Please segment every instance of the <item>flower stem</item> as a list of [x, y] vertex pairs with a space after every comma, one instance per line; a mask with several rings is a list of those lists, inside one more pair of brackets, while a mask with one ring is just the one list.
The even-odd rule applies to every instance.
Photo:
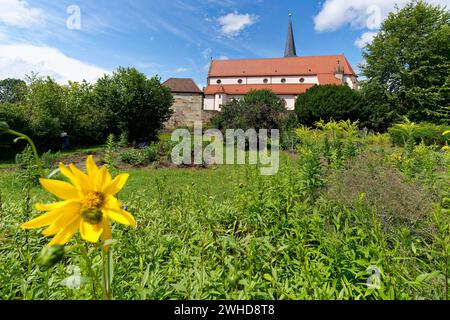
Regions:
[[112, 300], [112, 291], [111, 287], [112, 277], [112, 259], [111, 250], [104, 250], [103, 248], [102, 252], [103, 260], [103, 279], [102, 286], [105, 300]]
[[95, 300], [96, 298], [97, 300], [96, 283], [97, 281], [95, 280], [98, 280], [92, 268], [92, 262], [90, 258], [89, 257], [87, 243], [85, 247], [81, 246], [83, 245], [80, 246], [82, 255], [84, 258], [87, 264], [88, 271], [91, 279], [92, 287], [92, 292]]
[[43, 177], [45, 176], [43, 169], [42, 163], [39, 157], [36, 146], [35, 145], [31, 138], [26, 135], [16, 131], [9, 129], [8, 129], [4, 132], [18, 137], [20, 137], [19, 138], [27, 141], [31, 147], [39, 170], [42, 178]]

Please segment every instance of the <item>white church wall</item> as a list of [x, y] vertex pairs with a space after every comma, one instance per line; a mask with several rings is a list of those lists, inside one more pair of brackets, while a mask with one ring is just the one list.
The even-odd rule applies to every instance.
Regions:
[[344, 76], [343, 80], [345, 84], [347, 84], [350, 88], [355, 89], [357, 89], [357, 85], [356, 80], [354, 76], [344, 75]]
[[215, 96], [213, 95], [206, 95], [204, 99], [204, 110], [214, 111], [215, 109]]
[[[319, 84], [318, 76], [304, 76], [300, 75], [296, 76], [284, 76], [271, 77], [229, 77], [219, 78], [215, 77], [209, 79], [209, 85], [227, 85], [266, 84]], [[285, 82], [282, 82], [284, 78]], [[300, 80], [303, 79], [303, 81]]]
[[[316, 76], [294, 76], [286, 77], [281, 76], [277, 77], [272, 77], [272, 84], [319, 84], [318, 77]], [[303, 78], [303, 83], [299, 80]], [[284, 78], [285, 82], [282, 81]]]
[[285, 100], [286, 104], [286, 109], [290, 111], [295, 110], [295, 107], [296, 97], [292, 95], [280, 95], [279, 97]]

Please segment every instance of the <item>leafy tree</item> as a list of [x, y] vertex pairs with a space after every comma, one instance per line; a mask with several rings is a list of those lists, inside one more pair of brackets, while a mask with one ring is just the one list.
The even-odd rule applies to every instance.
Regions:
[[349, 119], [353, 121], [360, 120], [364, 117], [363, 103], [361, 95], [358, 91], [353, 90], [347, 86], [327, 85], [321, 85], [319, 86], [315, 86], [308, 90], [303, 94], [299, 95], [296, 102], [296, 112], [300, 123], [310, 126], [322, 119], [326, 121], [333, 119], [337, 121]]
[[60, 145], [60, 136], [63, 131], [64, 98], [64, 89], [50, 77], [45, 78], [33, 77], [28, 85], [28, 89], [25, 104], [26, 111], [29, 116], [29, 121], [32, 132], [32, 137], [37, 145], [41, 149], [57, 149]]
[[222, 112], [217, 115], [212, 121], [215, 126], [222, 129], [242, 129], [246, 130], [250, 128], [258, 129], [273, 129], [280, 128], [285, 112], [285, 102], [270, 90], [253, 90], [241, 100], [234, 99], [229, 103], [222, 107]]
[[134, 68], [120, 68], [111, 75], [106, 75], [97, 82], [93, 91], [95, 104], [99, 108], [103, 110], [107, 113], [107, 120], [109, 132], [118, 135], [122, 132], [128, 132], [130, 140], [151, 139], [155, 139], [159, 130], [163, 128], [164, 124], [170, 117], [172, 113], [171, 108], [173, 102], [173, 98], [170, 89], [162, 85], [158, 77], [148, 78]]
[[63, 111], [61, 115], [61, 124], [65, 132], [69, 134], [70, 139], [73, 144], [89, 145], [104, 142], [107, 136], [107, 113], [104, 109], [100, 108], [95, 104], [95, 100], [93, 94], [94, 86], [84, 81], [80, 83], [76, 82], [70, 82], [69, 85], [63, 87], [64, 97], [64, 102]]
[[[368, 45], [363, 53], [366, 63], [360, 67], [363, 73], [367, 78], [367, 85], [363, 87], [370, 99], [366, 99], [369, 109], [373, 110], [375, 115], [389, 114], [384, 120], [391, 123], [403, 116], [407, 116], [413, 121], [418, 121], [428, 120], [439, 121], [439, 110], [449, 105], [450, 80], [450, 12], [445, 8], [428, 4], [423, 1], [413, 1], [402, 9], [390, 14], [383, 24], [378, 35], [374, 39], [372, 43]], [[382, 126], [387, 127], [388, 123]]]
[[17, 103], [23, 101], [26, 93], [26, 84], [23, 80], [15, 79], [8, 78], [0, 81], [0, 103]]

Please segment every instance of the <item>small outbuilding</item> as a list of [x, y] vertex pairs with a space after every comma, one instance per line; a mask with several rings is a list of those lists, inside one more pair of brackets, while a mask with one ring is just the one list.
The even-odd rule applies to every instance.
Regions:
[[162, 84], [168, 87], [171, 89], [175, 101], [172, 107], [174, 112], [170, 120], [166, 124], [166, 129], [172, 129], [183, 126], [193, 127], [196, 122], [202, 122], [203, 96], [203, 92], [191, 78], [170, 78]]

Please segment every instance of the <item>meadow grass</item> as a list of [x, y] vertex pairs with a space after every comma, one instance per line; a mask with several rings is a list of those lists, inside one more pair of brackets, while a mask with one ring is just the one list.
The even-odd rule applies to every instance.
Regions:
[[[279, 174], [271, 177], [262, 177], [257, 166], [219, 166], [201, 169], [185, 168], [146, 168], [127, 170], [131, 175], [128, 184], [119, 196], [139, 222], [136, 230], [114, 224], [113, 232], [116, 242], [113, 246], [114, 264], [113, 294], [116, 299], [445, 299], [445, 264], [448, 254], [445, 244], [449, 232], [435, 221], [437, 216], [443, 225], [442, 211], [438, 205], [440, 196], [429, 197], [418, 222], [409, 218], [414, 204], [403, 210], [401, 216], [396, 215], [395, 197], [402, 197], [421, 188], [432, 191], [439, 186], [438, 179], [432, 173], [447, 167], [449, 157], [430, 149], [426, 153], [417, 146], [413, 161], [408, 157], [400, 163], [390, 161], [391, 153], [399, 151], [384, 144], [379, 148], [371, 142], [367, 147], [351, 148], [345, 144], [334, 144], [323, 152], [319, 143], [299, 148], [297, 157], [283, 153]], [[100, 279], [101, 259], [97, 246], [83, 244], [77, 235], [71, 243], [87, 249], [93, 259], [93, 275], [78, 252], [81, 247], [72, 247], [62, 262], [48, 270], [37, 265], [36, 260], [41, 249], [50, 240], [35, 231], [19, 230], [19, 224], [39, 214], [31, 207], [36, 201], [45, 202], [55, 200], [37, 186], [25, 191], [12, 170], [1, 170], [0, 178], [0, 299], [81, 299], [102, 298], [99, 281], [92, 284], [87, 278]], [[363, 176], [354, 171], [360, 169], [365, 178], [358, 180], [366, 194], [358, 194], [353, 188], [345, 189], [356, 183], [350, 180], [331, 193], [329, 184], [340, 177]], [[71, 289], [61, 283], [73, 274], [73, 267], [78, 267], [85, 282], [77, 289]], [[377, 200], [382, 189], [389, 193], [390, 179], [403, 191], [381, 199], [392, 207], [378, 206]], [[414, 203], [414, 196], [406, 199]], [[379, 193], [370, 194], [372, 189]]]

